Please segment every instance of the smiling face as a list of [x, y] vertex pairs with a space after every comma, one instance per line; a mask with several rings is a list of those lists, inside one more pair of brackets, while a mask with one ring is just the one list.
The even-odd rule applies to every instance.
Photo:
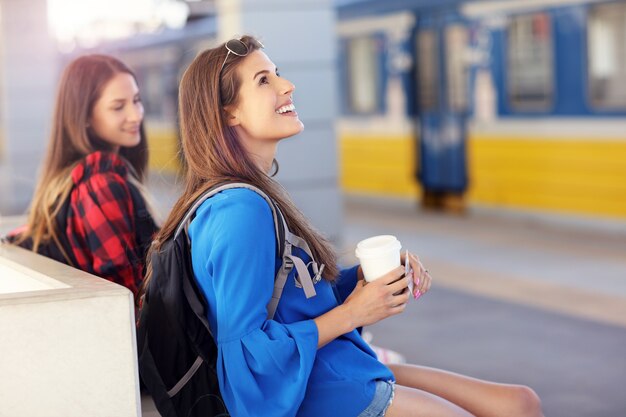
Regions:
[[127, 73], [121, 72], [115, 75], [104, 87], [100, 96], [93, 107], [89, 122], [91, 128], [96, 135], [105, 142], [112, 146], [113, 150], [117, 151], [121, 147], [133, 147], [139, 144], [141, 137], [141, 123], [143, 119], [144, 110], [139, 95], [138, 87], [133, 76]]
[[230, 115], [229, 124], [234, 127], [239, 137], [248, 151], [271, 161], [275, 152], [276, 145], [280, 140], [294, 135], [301, 132], [304, 127], [295, 110], [292, 96], [295, 86], [290, 82], [280, 76], [274, 63], [261, 50], [256, 50], [247, 55], [238, 66], [236, 70], [241, 83], [237, 103], [226, 108]]

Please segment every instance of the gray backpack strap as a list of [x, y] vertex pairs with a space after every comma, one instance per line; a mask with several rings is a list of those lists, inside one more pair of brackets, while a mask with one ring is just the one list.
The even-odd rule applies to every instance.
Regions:
[[246, 183], [228, 183], [210, 189], [201, 195], [192, 206], [185, 215], [178, 226], [174, 235], [174, 239], [177, 238], [183, 229], [187, 231], [191, 218], [199, 207], [209, 198], [222, 191], [235, 188], [244, 188], [252, 190], [264, 198], [269, 205], [272, 211], [275, 228], [276, 236], [280, 236], [278, 226], [279, 228], [279, 223], [274, 205], [271, 199], [262, 191], [256, 187]]
[[315, 262], [312, 252], [309, 247], [306, 241], [300, 237], [291, 233], [286, 230], [286, 240], [294, 246], [298, 247], [305, 251], [312, 260], [310, 264], [315, 275], [314, 280], [316, 282], [318, 281], [324, 269], [325, 265], [323, 264], [318, 268], [317, 262]]
[[[278, 221], [282, 226], [285, 238], [284, 240], [283, 251], [280, 255], [281, 257], [281, 265], [275, 277], [273, 295], [267, 307], [268, 311], [268, 319], [272, 319], [274, 316], [289, 274], [295, 265], [284, 256], [291, 253], [291, 244], [287, 241], [286, 237], [289, 230], [286, 222], [282, 213], [278, 207], [272, 204], [271, 206]], [[277, 238], [281, 235], [277, 233]]]
[[296, 246], [302, 249], [303, 250], [313, 259], [312, 252], [309, 247], [306, 241], [300, 237], [294, 234], [293, 234], [287, 230], [285, 235], [287, 240], [294, 246]]
[[[297, 279], [305, 292], [306, 298], [310, 298], [316, 295], [314, 285], [320, 278], [325, 266], [322, 264], [319, 268], [313, 256], [311, 249], [305, 240], [298, 236], [290, 232], [279, 208], [277, 208], [279, 216], [283, 219], [283, 223], [285, 238], [285, 252], [283, 256], [283, 264], [295, 266], [297, 273]], [[311, 278], [308, 268], [300, 258], [296, 256], [292, 256], [291, 250], [294, 246], [299, 248], [306, 252], [311, 260], [310, 264], [315, 275]]]
[[[323, 264], [318, 272], [317, 264], [313, 259], [312, 253], [308, 245], [305, 240], [291, 233], [288, 228], [287, 224], [282, 213], [278, 207], [276, 207], [276, 214], [282, 225], [285, 237], [284, 248], [282, 255], [282, 264], [277, 273], [272, 298], [268, 306], [268, 318], [273, 317], [277, 308], [285, 284], [289, 274], [294, 267], [296, 268], [297, 278], [305, 292], [306, 298], [310, 298], [316, 295], [314, 284], [314, 279], [317, 280], [324, 268]], [[299, 257], [292, 255], [292, 249], [294, 245], [304, 250], [312, 260], [312, 269], [316, 275], [313, 279], [309, 273], [307, 266]]]
[[307, 299], [316, 296], [313, 279], [309, 273], [307, 266], [304, 263], [299, 257], [288, 255], [284, 256], [292, 261], [296, 269], [298, 275], [297, 279], [304, 291]]
[[[187, 232], [191, 219], [198, 208], [209, 198], [222, 191], [235, 188], [244, 188], [255, 192], [263, 198], [268, 204], [272, 212], [274, 223], [276, 239], [279, 240], [281, 235], [280, 230], [290, 234], [283, 216], [270, 198], [262, 191], [256, 187], [246, 183], [227, 183], [208, 190], [200, 196], [184, 216], [176, 230], [174, 237], [175, 239], [184, 229], [187, 239], [189, 240]], [[267, 306], [268, 312], [268, 320], [273, 318], [285, 284], [287, 277], [293, 266], [285, 263], [285, 253], [291, 253], [291, 248], [287, 249], [288, 242], [286, 238], [283, 246], [279, 241], [277, 248], [283, 248], [283, 252], [279, 255], [283, 262], [275, 278], [274, 290], [270, 301]]]
[[[306, 241], [300, 237], [290, 232], [282, 212], [266, 194], [255, 186], [245, 183], [228, 183], [212, 188], [201, 195], [184, 216], [176, 230], [174, 237], [175, 239], [184, 229], [187, 239], [189, 239], [187, 232], [191, 219], [197, 209], [209, 198], [222, 191], [235, 188], [244, 188], [255, 192], [267, 202], [272, 212], [274, 222], [276, 239], [279, 240], [282, 234], [284, 238], [284, 246], [278, 242], [278, 248], [282, 247], [283, 251], [280, 255], [282, 263], [275, 277], [273, 293], [267, 307], [268, 312], [267, 319], [273, 319], [289, 274], [294, 267], [296, 268], [298, 279], [308, 299], [316, 295], [314, 284], [319, 280], [324, 269], [323, 263], [319, 268]], [[308, 268], [300, 258], [291, 254], [293, 246], [303, 249], [312, 260], [310, 264], [315, 275], [311, 277]]]

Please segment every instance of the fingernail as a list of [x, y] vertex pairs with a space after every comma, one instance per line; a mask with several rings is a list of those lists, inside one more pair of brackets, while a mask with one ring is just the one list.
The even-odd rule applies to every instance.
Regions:
[[418, 290], [416, 290], [413, 296], [414, 296], [415, 301], [416, 300], [421, 296], [421, 292]]

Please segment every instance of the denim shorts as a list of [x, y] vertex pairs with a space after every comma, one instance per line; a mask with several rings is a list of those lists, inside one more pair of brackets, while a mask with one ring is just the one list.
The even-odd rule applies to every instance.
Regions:
[[394, 395], [395, 386], [393, 381], [377, 380], [375, 393], [371, 403], [369, 404], [367, 408], [360, 413], [357, 417], [384, 417], [385, 413], [392, 402]]

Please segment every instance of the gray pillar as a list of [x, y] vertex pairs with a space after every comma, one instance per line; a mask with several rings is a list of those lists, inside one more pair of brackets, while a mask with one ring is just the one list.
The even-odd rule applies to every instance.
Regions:
[[335, 27], [337, 22], [332, 0], [218, 0], [218, 35], [221, 41], [245, 34], [250, 34], [260, 38], [266, 46], [265, 51], [286, 78], [295, 83], [294, 101], [300, 118], [305, 126], [304, 132], [294, 137], [284, 140], [279, 146], [277, 158], [280, 164], [278, 179], [287, 189], [297, 204], [312, 221], [314, 225], [338, 245], [341, 236], [342, 206], [338, 182], [338, 170], [337, 147], [334, 123], [337, 112], [336, 84], [337, 80]]
[[38, 169], [47, 144], [57, 72], [57, 57], [55, 45], [49, 34], [47, 18], [47, 0], [0, 0], [0, 215], [21, 214], [29, 203], [37, 176]]

